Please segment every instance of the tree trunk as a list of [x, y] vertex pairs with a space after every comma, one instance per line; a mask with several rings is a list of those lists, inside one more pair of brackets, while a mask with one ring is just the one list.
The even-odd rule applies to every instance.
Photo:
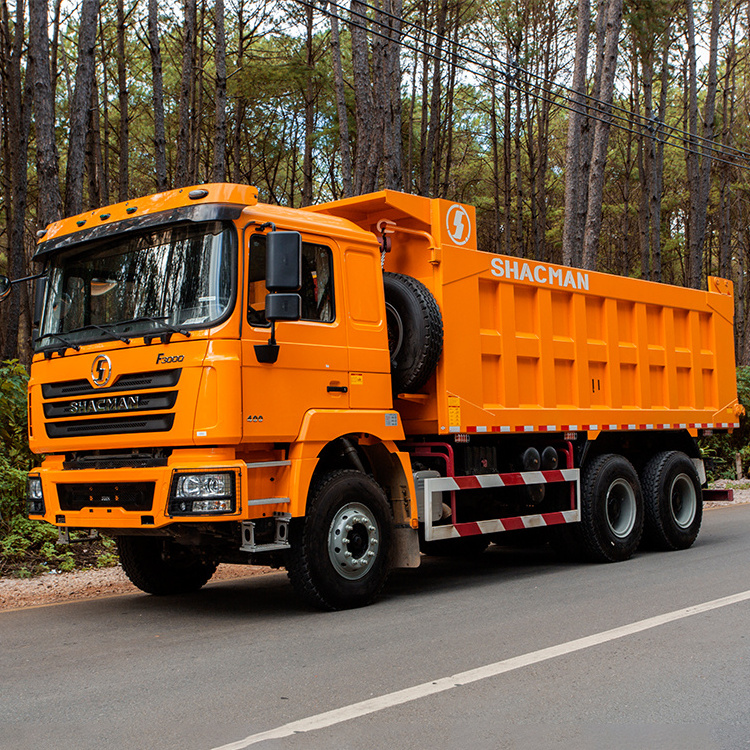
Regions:
[[224, 7], [224, 0], [215, 0], [214, 10], [215, 16], [215, 48], [216, 87], [213, 164], [212, 177], [212, 182], [224, 182], [226, 177], [227, 114], [226, 109], [227, 91], [226, 50]]
[[94, 55], [99, 4], [99, 0], [82, 0], [78, 48], [78, 60], [75, 81], [75, 86], [70, 109], [69, 145], [66, 172], [65, 209], [67, 216], [83, 212], [83, 184], [84, 180], [86, 132], [90, 117], [90, 108], [92, 89], [94, 85], [95, 63]]
[[[663, 186], [664, 154], [664, 141], [660, 136], [658, 125], [655, 135], [657, 139], [655, 156], [652, 193], [651, 200], [651, 243], [652, 279], [659, 282], [663, 280], [661, 228], [661, 221]], [[670, 35], [671, 25], [667, 24], [663, 37], [663, 44], [661, 68], [661, 86], [658, 116], [659, 123], [665, 122], [666, 117], [670, 69], [669, 63]]]
[[493, 65], [491, 87], [490, 117], [491, 129], [492, 159], [494, 222], [494, 232], [492, 252], [501, 252], [501, 219], [500, 196], [500, 163], [498, 141], [497, 111], [498, 105], [496, 89], [497, 85], [497, 76]]
[[350, 30], [352, 53], [352, 68], [355, 97], [355, 112], [357, 131], [354, 171], [354, 193], [359, 194], [373, 190], [376, 182], [379, 161], [377, 148], [382, 146], [382, 123], [378, 123], [375, 116], [372, 87], [370, 73], [369, 48], [367, 36], [367, 26], [366, 5], [359, 0], [352, 0], [350, 6]]
[[179, 94], [178, 119], [178, 130], [176, 146], [175, 181], [175, 187], [182, 187], [189, 184], [191, 175], [190, 167], [191, 145], [191, 105], [194, 88], [194, 79], [196, 36], [196, 0], [184, 0], [184, 23], [182, 39], [183, 47], [182, 67]]
[[503, 248], [506, 255], [510, 255], [512, 251], [512, 212], [511, 207], [512, 201], [511, 166], [512, 160], [511, 156], [512, 148], [512, 128], [511, 88], [507, 83], [510, 78], [510, 70], [507, 70], [506, 83], [504, 89], [503, 145], [503, 186], [504, 208], [503, 233], [504, 233]]
[[[701, 289], [704, 265], [703, 258], [710, 184], [711, 158], [711, 143], [714, 138], [715, 99], [717, 84], [718, 39], [720, 22], [720, 0], [713, 0], [711, 8], [711, 19], [710, 46], [708, 69], [708, 78], [705, 96], [703, 119], [704, 124], [703, 131], [704, 144], [699, 164], [696, 156], [693, 168], [698, 181], [690, 184], [691, 202], [690, 236], [689, 245], [689, 258], [690, 286]], [[695, 130], [692, 129], [693, 103], [693, 83], [691, 80], [691, 134], [697, 133], [697, 97], [695, 103]], [[695, 53], [695, 47], [693, 42], [691, 56], [691, 79], [694, 72], [695, 61], [693, 57]], [[692, 0], [688, 0], [689, 15], [692, 21]]]
[[37, 153], [37, 176], [39, 185], [38, 198], [38, 225], [43, 227], [62, 218], [63, 210], [59, 181], [59, 162], [55, 136], [54, 95], [50, 71], [48, 28], [48, 9], [47, 0], [29, 0], [29, 59], [35, 72], [34, 79], [34, 117]]
[[348, 113], [346, 103], [344, 78], [341, 53], [339, 25], [339, 19], [336, 5], [330, 4], [328, 9], [331, 31], [331, 45], [334, 79], [334, 88], [338, 123], [339, 141], [339, 151], [341, 163], [341, 175], [344, 198], [353, 195], [352, 178], [352, 163], [348, 121]]
[[590, 17], [590, 0], [578, 0], [578, 19], [572, 87], [572, 108], [569, 116], [565, 165], [565, 207], [562, 246], [562, 260], [565, 265], [580, 265], [583, 223], [580, 217], [585, 217], [584, 187], [580, 167], [582, 144], [582, 130], [585, 114], [586, 96], [586, 75], [588, 56]]
[[306, 75], [307, 79], [304, 94], [305, 107], [304, 109], [305, 121], [303, 168], [302, 206], [310, 205], [313, 200], [313, 161], [312, 157], [313, 147], [315, 103], [314, 74], [315, 76], [313, 49], [313, 9], [311, 4], [305, 7], [306, 25]]
[[[720, 170], [720, 199], [719, 212], [720, 216], [719, 233], [719, 276], [726, 278], [731, 278], [732, 269], [731, 264], [731, 196], [732, 168], [730, 164], [722, 163]], [[733, 23], [730, 45], [726, 56], [722, 102], [722, 118], [723, 122], [722, 145], [727, 153], [732, 147], [732, 133], [734, 125], [734, 96], [736, 27]]]
[[[21, 62], [24, 51], [24, 3], [18, 2], [15, 7], [16, 17], [12, 25], [5, 0], [2, 5], [3, 68], [6, 85], [4, 106], [7, 125], [6, 180], [9, 175], [8, 230], [8, 275], [12, 278], [20, 278], [26, 275], [27, 265], [24, 244], [24, 232], [27, 203], [27, 157], [30, 126], [30, 108], [33, 95], [32, 86], [35, 70], [27, 70], [24, 82]], [[26, 285], [22, 284], [7, 302], [4, 311], [5, 334], [1, 359], [18, 359], [27, 366], [30, 361], [30, 335], [28, 315], [25, 310], [28, 303]]]
[[[109, 135], [110, 131], [107, 76], [102, 76], [102, 88], [101, 113], [103, 120], [103, 134], [100, 126], [100, 138], [102, 142], [102, 153], [101, 178], [99, 185], [102, 205], [108, 205], [110, 201], [109, 187], [110, 183], [110, 146]], [[106, 70], [108, 66], [107, 45], [102, 20], [100, 15], [99, 27], [100, 49], [102, 67]]]
[[583, 249], [582, 266], [587, 269], [595, 270], [602, 220], [603, 193], [607, 150], [609, 139], [611, 106], [613, 99], [619, 37], [622, 18], [622, 0], [610, 0], [606, 29], [605, 53], [598, 99], [602, 102], [600, 118], [595, 125], [588, 190], [588, 201]]
[[167, 176], [166, 143], [163, 82], [161, 51], [158, 24], [158, 0], [148, 0], [148, 36], [152, 70], [154, 119], [154, 148], [156, 180], [156, 191], [161, 192], [168, 188]]
[[445, 30], [448, 0], [439, 0], [436, 28], [436, 43], [434, 49], [434, 56], [431, 97], [430, 98], [430, 115], [426, 146], [423, 161], [421, 167], [421, 191], [423, 195], [431, 196], [431, 179], [436, 143], [440, 121], [441, 79], [441, 69], [442, 47]]
[[92, 97], [90, 111], [90, 120], [86, 143], [86, 154], [88, 181], [88, 204], [91, 209], [105, 204], [102, 198], [102, 174], [103, 160], [101, 152], [100, 122], [98, 88], [95, 84], [92, 88]]
[[457, 7], [454, 11], [448, 79], [448, 86], [446, 94], [445, 139], [445, 168], [438, 194], [442, 198], [446, 198], [449, 192], [453, 154], [454, 118], [454, 99], [457, 73], [458, 53], [458, 35], [460, 23], [460, 8]]
[[125, 54], [125, 28], [126, 22], [124, 8], [124, 0], [117, 0], [117, 58], [119, 117], [120, 117], [118, 138], [119, 158], [118, 183], [118, 201], [127, 201], [129, 189], [129, 116], [128, 112], [129, 100]]
[[384, 141], [383, 145], [384, 157], [384, 185], [385, 189], [403, 190], [403, 169], [401, 119], [402, 115], [401, 98], [401, 66], [400, 61], [401, 43], [400, 39], [401, 31], [402, 0], [384, 0], [386, 32], [387, 38], [383, 47], [384, 97]]

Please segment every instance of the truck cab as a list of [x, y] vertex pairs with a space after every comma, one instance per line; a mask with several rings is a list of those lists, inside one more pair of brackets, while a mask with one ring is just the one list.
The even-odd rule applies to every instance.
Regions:
[[[260, 204], [254, 187], [207, 185], [132, 201], [65, 220], [49, 227], [34, 257], [48, 268], [45, 300], [29, 385], [31, 448], [46, 457], [32, 482], [39, 501], [30, 504], [31, 515], [59, 526], [66, 537], [70, 529], [95, 529], [118, 536], [130, 557], [152, 556], [157, 541], [163, 557], [179, 544], [182, 558], [194, 556], [204, 574], [219, 561], [284, 560], [296, 518], [304, 517], [312, 481], [336, 469], [383, 475], [388, 494], [398, 493], [398, 522], [408, 530], [414, 517], [408, 457], [395, 446], [405, 433], [393, 406], [381, 266], [381, 250], [374, 236], [344, 219]], [[288, 260], [269, 246], [284, 238], [298, 266], [290, 287], [267, 281]], [[415, 565], [418, 560], [415, 549], [400, 556]], [[145, 581], [145, 588], [163, 588], [162, 583]], [[275, 304], [276, 313], [267, 317], [266, 306]], [[282, 304], [291, 298], [292, 314]]]

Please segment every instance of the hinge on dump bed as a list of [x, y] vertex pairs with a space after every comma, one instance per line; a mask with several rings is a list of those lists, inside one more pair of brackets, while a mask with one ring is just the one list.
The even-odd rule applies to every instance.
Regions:
[[274, 512], [273, 519], [275, 522], [275, 533], [273, 542], [257, 544], [255, 540], [255, 521], [243, 521], [241, 525], [242, 529], [242, 543], [240, 551], [253, 553], [280, 550], [289, 549], [290, 545], [288, 541], [288, 529], [289, 523], [292, 517], [290, 513], [280, 512]]

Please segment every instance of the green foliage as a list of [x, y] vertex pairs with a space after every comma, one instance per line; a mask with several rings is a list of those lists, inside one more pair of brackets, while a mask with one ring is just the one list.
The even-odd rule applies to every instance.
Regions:
[[737, 381], [738, 399], [748, 413], [740, 418], [740, 427], [729, 434], [722, 434], [704, 438], [700, 442], [701, 451], [706, 464], [707, 471], [711, 480], [726, 478], [736, 479], [735, 462], [736, 453], [740, 455], [745, 473], [750, 465], [750, 365], [737, 368]]
[[28, 425], [27, 402], [26, 393], [28, 378], [26, 371], [17, 360], [0, 362], [0, 414], [3, 418], [0, 422], [0, 444], [2, 451], [0, 458], [5, 459], [8, 464], [16, 468], [28, 471], [35, 464], [35, 458], [29, 449], [27, 437]]
[[26, 392], [28, 377], [24, 368], [16, 361], [0, 363], [0, 460], [0, 575], [11, 575], [26, 577], [53, 570], [64, 572], [80, 567], [104, 567], [118, 564], [114, 540], [106, 539], [63, 547], [56, 544], [58, 533], [56, 527], [40, 521], [28, 519], [25, 515], [26, 482], [29, 470], [38, 463], [38, 457], [30, 452], [27, 436], [27, 401]]
[[0, 516], [6, 524], [10, 524], [16, 516], [23, 515], [25, 511], [25, 490], [28, 471], [36, 463], [36, 458], [29, 449], [27, 435], [28, 424], [26, 392], [28, 377], [24, 368], [15, 360], [0, 363], [0, 439]]

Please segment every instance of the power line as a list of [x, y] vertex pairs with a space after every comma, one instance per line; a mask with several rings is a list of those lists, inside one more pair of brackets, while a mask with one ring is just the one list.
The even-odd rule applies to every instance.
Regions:
[[[717, 148], [715, 141], [667, 124], [655, 118], [648, 118], [618, 105], [614, 103], [608, 104], [585, 92], [578, 92], [562, 84], [549, 80], [538, 74], [523, 68], [511, 60], [507, 60], [506, 65], [525, 75], [543, 82], [548, 88], [541, 86], [536, 87], [551, 95], [555, 95], [551, 87], [566, 91], [576, 97], [585, 99], [601, 112], [607, 109], [621, 112], [626, 116], [607, 116], [630, 123], [631, 117], [640, 120], [642, 126], [648, 129], [664, 127], [686, 140], [703, 142], [704, 146], [717, 152], [728, 151], [733, 152], [745, 159], [750, 159], [750, 153], [729, 145], [719, 144], [722, 148]], [[364, 1], [360, 0], [361, 5], [381, 15], [387, 16], [393, 21], [405, 23], [418, 31], [424, 32], [426, 41], [428, 35], [454, 46], [459, 47], [467, 52], [493, 61], [492, 55], [459, 42], [450, 39], [407, 19], [401, 19], [388, 11], [377, 8]], [[354, 13], [366, 23], [370, 22], [383, 26], [382, 22], [371, 20], [366, 14]], [[341, 4], [332, 0], [320, 0], [325, 3], [344, 9]], [[461, 61], [470, 62], [463, 56]], [[507, 79], [509, 75], [500, 71]], [[414, 35], [406, 35], [410, 38], [415, 39]], [[571, 101], [570, 97], [564, 97], [567, 101]], [[679, 148], [679, 144], [669, 144]], [[329, 15], [327, 10], [321, 11]], [[572, 102], [575, 107], [578, 102]]]
[[[731, 156], [731, 152], [750, 162], [750, 153], [671, 126], [655, 118], [650, 119], [614, 104], [608, 104], [584, 92], [576, 92], [562, 84], [550, 81], [541, 76], [523, 68], [512, 61], [507, 61], [506, 66], [514, 69], [517, 75], [512, 75], [484, 62], [479, 62], [448, 51], [437, 54], [417, 46], [422, 43], [422, 39], [414, 34], [393, 29], [381, 21], [369, 18], [366, 14], [349, 10], [350, 20], [344, 22], [378, 37], [392, 42], [394, 33], [399, 38], [400, 46], [433, 60], [448, 63], [450, 53], [456, 58], [455, 67], [463, 71], [480, 77], [495, 85], [500, 85], [497, 75], [502, 76], [505, 84], [515, 90], [519, 89], [539, 100], [568, 111], [582, 114], [592, 120], [604, 122], [615, 128], [636, 136], [641, 136], [676, 148], [686, 153], [711, 159], [715, 162], [750, 170], [750, 164], [745, 165], [720, 156]], [[424, 42], [429, 45], [428, 36], [446, 43], [450, 47], [462, 49], [494, 63], [493, 57], [487, 53], [428, 30], [412, 21], [401, 19], [390, 13], [361, 1], [361, 5], [393, 20], [407, 25], [424, 33]], [[334, 15], [327, 7], [321, 7], [312, 0], [295, 0], [300, 4], [317, 10], [328, 16]], [[704, 152], [675, 141], [676, 137], [691, 143], [702, 142]], [[589, 103], [583, 105], [566, 95], [559, 93], [553, 89], [570, 92]], [[328, 0], [324, 4], [346, 11], [345, 7], [333, 0]], [[541, 81], [544, 85], [519, 79], [519, 74]], [[387, 30], [387, 34], [374, 29], [370, 25]], [[660, 128], [664, 128], [671, 132], [659, 135]], [[637, 130], [633, 128], [633, 120], [638, 121]], [[622, 112], [627, 116], [611, 113]], [[480, 72], [471, 66], [479, 66]], [[403, 42], [404, 38], [414, 43]]]

